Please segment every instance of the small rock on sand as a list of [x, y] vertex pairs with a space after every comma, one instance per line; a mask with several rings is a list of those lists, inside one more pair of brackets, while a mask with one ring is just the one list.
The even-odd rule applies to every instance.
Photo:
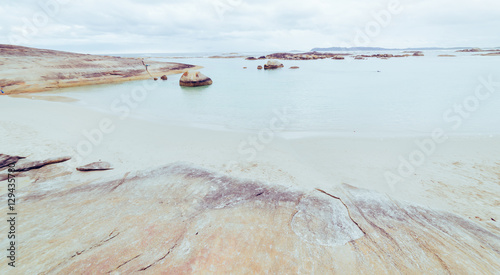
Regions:
[[113, 169], [110, 163], [106, 162], [96, 162], [92, 163], [82, 166], [75, 168], [79, 171], [85, 172], [90, 171], [100, 171], [109, 170]]
[[169, 78], [165, 75], [163, 75], [162, 77], [161, 75], [161, 80], [166, 80]]

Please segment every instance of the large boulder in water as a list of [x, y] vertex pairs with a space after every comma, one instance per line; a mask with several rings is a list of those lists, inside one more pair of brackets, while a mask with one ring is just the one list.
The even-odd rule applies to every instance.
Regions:
[[197, 71], [188, 71], [183, 74], [180, 80], [180, 86], [193, 87], [210, 85], [213, 83], [211, 79], [203, 74]]
[[267, 62], [268, 63], [264, 65], [264, 69], [266, 70], [271, 69], [276, 69], [284, 67], [284, 65], [280, 62], [276, 60], [270, 60]]

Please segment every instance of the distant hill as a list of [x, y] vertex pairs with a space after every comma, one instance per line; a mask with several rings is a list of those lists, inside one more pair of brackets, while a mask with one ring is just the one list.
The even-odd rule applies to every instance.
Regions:
[[412, 48], [392, 48], [370, 47], [351, 47], [347, 48], [341, 47], [332, 47], [328, 48], [314, 48], [310, 51], [374, 51], [395, 50], [409, 51], [436, 50], [452, 50], [465, 49], [470, 47], [458, 47], [446, 48], [434, 47]]

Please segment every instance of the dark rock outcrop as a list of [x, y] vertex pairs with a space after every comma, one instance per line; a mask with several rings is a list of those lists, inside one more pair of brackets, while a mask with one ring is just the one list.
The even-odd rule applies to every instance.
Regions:
[[163, 75], [162, 77], [161, 75], [161, 80], [165, 80], [164, 81], [168, 79], [169, 78], [165, 75]]
[[10, 165], [13, 164], [17, 163], [20, 159], [24, 159], [26, 157], [14, 156], [4, 154], [0, 154], [0, 169]]
[[270, 59], [289, 60], [312, 60], [321, 59], [332, 58], [336, 56], [346, 56], [351, 54], [337, 53], [324, 53], [316, 52], [312, 51], [314, 52], [300, 53], [274, 53], [266, 56], [266, 58]]
[[455, 52], [482, 52], [483, 50], [479, 48], [472, 48], [468, 49], [458, 50]]
[[22, 163], [18, 165], [16, 165], [15, 170], [17, 172], [24, 172], [35, 169], [38, 169], [47, 165], [49, 165], [63, 162], [67, 161], [71, 159], [71, 157], [67, 156], [63, 157], [53, 158], [50, 158], [45, 160], [37, 161], [27, 161]]

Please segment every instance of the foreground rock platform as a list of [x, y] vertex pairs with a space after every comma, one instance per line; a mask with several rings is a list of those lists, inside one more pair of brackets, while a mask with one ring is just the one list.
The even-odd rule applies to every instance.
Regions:
[[[166, 273], [170, 274], [273, 273], [285, 274], [382, 273], [421, 273], [436, 274], [449, 273], [492, 274], [500, 272], [500, 239], [498, 230], [493, 232], [456, 215], [398, 201], [383, 194], [343, 184], [327, 190], [305, 190], [228, 177], [189, 164], [177, 163], [148, 171], [127, 173], [115, 179], [89, 182], [82, 181], [79, 186], [65, 190], [60, 189], [61, 184], [54, 178], [18, 192], [23, 218], [18, 236], [22, 255], [17, 263], [16, 271], [20, 274], [67, 274], [138, 273], [151, 274]], [[0, 264], [5, 266], [7, 258], [1, 257]], [[4, 248], [7, 244], [4, 237], [0, 243]], [[6, 225], [2, 222], [0, 229], [6, 231]], [[0, 203], [6, 203], [3, 197]]]

